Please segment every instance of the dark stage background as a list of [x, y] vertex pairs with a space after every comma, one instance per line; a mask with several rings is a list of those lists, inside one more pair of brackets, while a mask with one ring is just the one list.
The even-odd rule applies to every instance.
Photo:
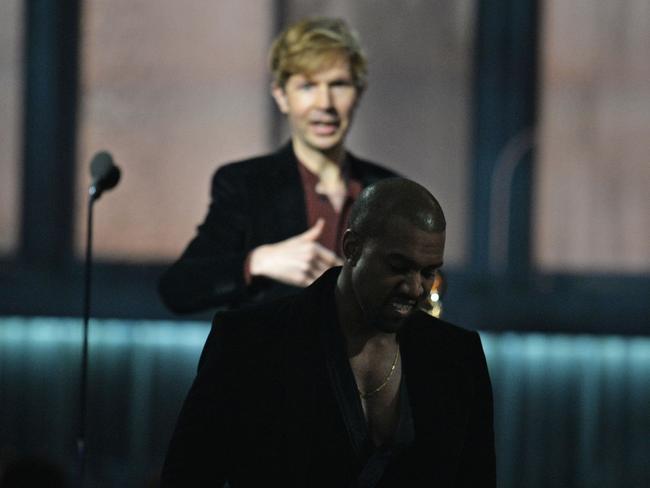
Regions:
[[89, 486], [144, 486], [156, 477], [180, 404], [192, 378], [211, 314], [177, 318], [164, 309], [155, 292], [157, 277], [188, 241], [207, 209], [209, 177], [219, 164], [271, 149], [286, 138], [287, 131], [268, 94], [266, 51], [273, 36], [289, 21], [316, 14], [343, 16], [357, 29], [370, 57], [370, 83], [349, 140], [352, 151], [421, 181], [440, 198], [449, 220], [444, 318], [481, 332], [494, 384], [499, 487], [650, 487], [650, 199], [650, 85], [650, 5], [644, 0], [580, 2], [576, 0], [354, 0], [222, 0], [109, 0], [3, 0], [0, 4], [0, 464], [19, 456], [38, 456], [59, 464], [74, 480], [83, 282], [83, 259], [89, 160], [97, 150], [109, 149], [124, 172], [120, 185], [96, 204], [95, 251], [91, 331], [88, 438]]

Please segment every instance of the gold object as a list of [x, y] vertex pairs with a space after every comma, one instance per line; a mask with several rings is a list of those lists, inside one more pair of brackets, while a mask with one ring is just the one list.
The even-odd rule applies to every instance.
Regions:
[[435, 279], [429, 292], [427, 299], [422, 309], [427, 313], [437, 318], [441, 317], [443, 309], [442, 299], [446, 286], [446, 279], [442, 272], [436, 269]]
[[396, 368], [397, 363], [399, 358], [400, 350], [398, 345], [394, 360], [389, 371], [384, 380], [378, 387], [369, 392], [363, 393], [357, 386], [357, 391], [360, 397], [365, 400], [373, 396], [382, 390], [387, 385], [391, 378]]

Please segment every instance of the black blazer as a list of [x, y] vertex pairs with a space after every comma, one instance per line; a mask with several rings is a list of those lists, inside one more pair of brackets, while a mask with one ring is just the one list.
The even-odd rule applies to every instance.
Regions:
[[[267, 486], [305, 487], [352, 487], [361, 467], [351, 429], [348, 406], [343, 405], [332, 374], [322, 332], [326, 328], [338, 328], [334, 291], [338, 269], [332, 269], [298, 295], [247, 309], [217, 314], [201, 357], [197, 375], [183, 407], [170, 445], [162, 475], [162, 487], [219, 486], [227, 479], [232, 488]], [[415, 435], [414, 443], [388, 465], [379, 487], [495, 487], [495, 463], [491, 385], [479, 335], [417, 312], [400, 333], [400, 346]]]
[[[194, 312], [221, 306], [233, 308], [288, 295], [298, 289], [267, 279], [255, 279], [252, 285], [247, 287], [244, 278], [244, 262], [249, 252], [260, 245], [278, 242], [307, 231], [306, 203], [296, 159], [290, 142], [276, 153], [222, 166], [215, 174], [212, 181], [212, 200], [206, 218], [181, 256], [162, 276], [159, 282], [159, 293], [167, 307], [178, 313]], [[348, 153], [351, 175], [360, 180], [365, 187], [379, 180], [396, 174], [378, 165], [359, 159]]]

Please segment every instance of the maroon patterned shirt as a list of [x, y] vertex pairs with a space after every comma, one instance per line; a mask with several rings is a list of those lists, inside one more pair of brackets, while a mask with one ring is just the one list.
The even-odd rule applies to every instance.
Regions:
[[318, 240], [321, 245], [340, 256], [342, 255], [341, 242], [342, 236], [347, 227], [348, 220], [351, 207], [363, 188], [359, 180], [351, 178], [346, 178], [347, 190], [342, 209], [338, 214], [327, 195], [316, 192], [316, 187], [319, 182], [319, 177], [307, 169], [302, 163], [298, 167], [305, 196], [307, 220], [308, 227], [312, 227], [319, 218], [323, 218], [325, 222], [324, 228]]
[[[300, 161], [298, 167], [305, 197], [307, 222], [310, 229], [320, 217], [324, 219], [324, 228], [318, 240], [319, 243], [339, 256], [342, 256], [341, 241], [343, 234], [347, 227], [351, 207], [363, 188], [360, 180], [350, 177], [344, 169], [347, 190], [343, 205], [340, 212], [337, 213], [327, 195], [316, 192], [316, 187], [320, 180], [318, 176], [307, 169]], [[244, 263], [244, 275], [246, 284], [250, 284], [252, 277], [250, 273], [250, 252]]]

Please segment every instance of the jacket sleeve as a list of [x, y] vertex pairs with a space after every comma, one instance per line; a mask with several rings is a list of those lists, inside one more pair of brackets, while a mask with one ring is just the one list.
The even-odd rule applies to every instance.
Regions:
[[232, 390], [234, 383], [230, 374], [232, 366], [226, 356], [228, 348], [224, 346], [224, 337], [227, 333], [226, 323], [221, 322], [217, 328], [213, 326], [202, 352], [197, 374], [183, 405], [168, 449], [161, 476], [161, 488], [199, 486], [221, 487], [229, 475], [230, 455], [234, 440], [232, 433], [233, 414], [235, 409], [231, 402], [237, 397]]
[[161, 276], [158, 288], [162, 300], [169, 309], [177, 313], [195, 312], [236, 302], [244, 297], [247, 291], [244, 275], [244, 262], [250, 249], [246, 246], [250, 237], [250, 221], [247, 216], [248, 201], [244, 175], [233, 175], [230, 166], [225, 166], [216, 172], [212, 180], [211, 202], [206, 218], [198, 228], [197, 233], [178, 260]]
[[473, 331], [472, 335], [471, 358], [473, 377], [473, 396], [471, 404], [465, 440], [463, 445], [459, 469], [458, 487], [481, 487], [492, 488], [496, 486], [496, 465], [493, 420], [493, 400], [491, 384], [486, 361], [479, 334]]

